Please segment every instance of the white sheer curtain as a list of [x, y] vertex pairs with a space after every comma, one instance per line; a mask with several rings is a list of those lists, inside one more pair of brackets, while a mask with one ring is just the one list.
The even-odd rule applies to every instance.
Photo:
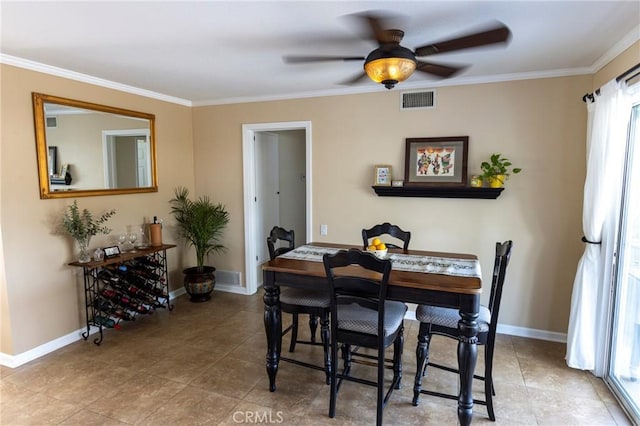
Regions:
[[570, 367], [591, 371], [599, 377], [604, 374], [606, 346], [606, 336], [609, 318], [609, 306], [612, 268], [618, 222], [625, 150], [631, 107], [631, 102], [624, 82], [618, 83], [614, 80], [602, 87], [594, 102], [588, 102], [587, 145], [587, 168], [584, 190], [583, 213], [583, 230], [587, 243], [582, 257], [579, 262], [573, 288], [567, 343], [566, 361]]

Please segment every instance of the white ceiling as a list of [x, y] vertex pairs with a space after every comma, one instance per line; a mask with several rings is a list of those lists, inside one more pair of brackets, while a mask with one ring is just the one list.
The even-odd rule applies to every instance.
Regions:
[[428, 57], [429, 62], [471, 65], [468, 69], [453, 78], [442, 81], [417, 73], [393, 90], [525, 78], [592, 73], [640, 38], [640, 1], [498, 1], [217, 1], [33, 2], [0, 2], [1, 29], [0, 56], [2, 62], [109, 85], [189, 105], [199, 105], [332, 94], [385, 91], [383, 86], [367, 80], [355, 87], [338, 84], [362, 71], [362, 64], [357, 62], [336, 62], [317, 64], [284, 64], [282, 55], [325, 55], [365, 56], [377, 46], [372, 41], [362, 40], [360, 27], [346, 15], [372, 10], [389, 12], [401, 16], [399, 28], [406, 31], [402, 46], [411, 48], [470, 32], [496, 20], [505, 23], [513, 33], [508, 47], [490, 47]]

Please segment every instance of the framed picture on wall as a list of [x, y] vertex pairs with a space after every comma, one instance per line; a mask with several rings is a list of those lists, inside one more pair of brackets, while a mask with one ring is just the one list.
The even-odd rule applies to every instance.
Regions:
[[390, 186], [392, 178], [392, 166], [388, 165], [375, 165], [374, 168], [374, 186]]
[[406, 138], [405, 170], [404, 185], [428, 185], [433, 186], [448, 185], [465, 186], [467, 179], [468, 136], [449, 137]]

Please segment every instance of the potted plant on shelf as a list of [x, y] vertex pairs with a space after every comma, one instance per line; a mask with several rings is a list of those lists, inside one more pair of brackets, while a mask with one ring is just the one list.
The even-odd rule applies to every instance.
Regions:
[[490, 188], [501, 188], [509, 177], [511, 173], [516, 174], [521, 172], [522, 168], [512, 168], [510, 172], [509, 169], [512, 165], [510, 160], [501, 156], [499, 153], [493, 153], [488, 161], [481, 162], [481, 167], [482, 173], [481, 177], [483, 182], [487, 183]]
[[94, 219], [93, 215], [86, 208], [80, 211], [77, 204], [77, 200], [74, 200], [73, 204], [67, 207], [62, 220], [62, 225], [64, 232], [68, 234], [78, 242], [80, 249], [80, 256], [77, 262], [86, 263], [90, 261], [91, 257], [89, 253], [89, 245], [91, 237], [99, 233], [104, 234], [111, 232], [111, 229], [103, 225], [109, 218], [115, 214], [115, 209], [103, 213], [98, 219]]
[[229, 215], [225, 208], [222, 204], [213, 204], [207, 196], [202, 196], [195, 200], [189, 200], [189, 190], [183, 187], [177, 187], [175, 191], [175, 197], [170, 200], [171, 212], [175, 217], [179, 235], [195, 248], [197, 266], [184, 269], [184, 286], [192, 302], [203, 302], [209, 300], [215, 285], [215, 268], [211, 266], [204, 266], [205, 256], [227, 249], [220, 242], [224, 228], [228, 225]]

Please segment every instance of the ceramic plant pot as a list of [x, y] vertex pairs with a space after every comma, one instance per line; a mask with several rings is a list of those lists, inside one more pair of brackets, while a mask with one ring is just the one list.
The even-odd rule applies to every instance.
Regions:
[[506, 181], [506, 175], [496, 175], [496, 176], [488, 178], [487, 180], [488, 180], [489, 187], [494, 188], [500, 188], [504, 186], [504, 182]]
[[215, 267], [208, 266], [204, 266], [201, 272], [197, 267], [191, 267], [183, 270], [184, 276], [184, 286], [186, 291], [190, 296], [190, 300], [193, 302], [204, 302], [209, 300], [216, 283], [215, 276]]

